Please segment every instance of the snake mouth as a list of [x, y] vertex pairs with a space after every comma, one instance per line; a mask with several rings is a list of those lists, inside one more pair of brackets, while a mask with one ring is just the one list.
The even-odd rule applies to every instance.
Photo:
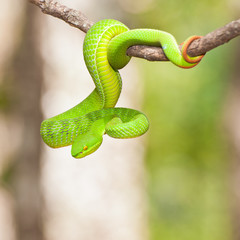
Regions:
[[102, 143], [102, 141], [98, 142], [90, 147], [84, 148], [87, 146], [84, 146], [80, 152], [72, 153], [72, 156], [75, 158], [79, 159], [91, 154], [97, 150], [100, 146]]

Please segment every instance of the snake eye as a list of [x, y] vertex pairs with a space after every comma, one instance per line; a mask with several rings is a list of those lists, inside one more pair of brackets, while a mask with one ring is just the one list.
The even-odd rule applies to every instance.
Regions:
[[83, 150], [87, 150], [88, 148], [88, 146], [84, 146], [83, 149]]

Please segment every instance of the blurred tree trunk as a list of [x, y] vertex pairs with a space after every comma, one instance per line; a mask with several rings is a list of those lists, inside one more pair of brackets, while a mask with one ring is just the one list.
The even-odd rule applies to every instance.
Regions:
[[42, 117], [40, 109], [40, 95], [43, 75], [42, 70], [42, 60], [39, 51], [39, 46], [38, 37], [40, 26], [39, 22], [36, 26], [39, 16], [39, 10], [27, 2], [21, 1], [24, 8], [23, 15], [22, 29], [19, 32], [20, 36], [16, 36], [19, 40], [17, 48], [10, 67], [10, 72], [13, 82], [13, 93], [14, 103], [11, 114], [20, 125], [21, 131], [21, 140], [20, 147], [17, 152], [15, 158], [13, 176], [13, 184], [15, 204], [16, 230], [17, 239], [24, 240], [38, 240], [43, 239], [42, 226], [42, 216], [40, 186], [40, 145], [39, 128]]
[[226, 111], [227, 126], [230, 140], [230, 146], [232, 154], [231, 165], [231, 170], [230, 168], [232, 178], [231, 181], [233, 193], [233, 199], [232, 204], [233, 202], [232, 210], [233, 208], [233, 216], [234, 238], [236, 240], [240, 240], [240, 70], [239, 66], [240, 58], [240, 41], [238, 38], [238, 42], [236, 45], [235, 58], [232, 63], [235, 63], [233, 77], [229, 91], [229, 97], [227, 102]]

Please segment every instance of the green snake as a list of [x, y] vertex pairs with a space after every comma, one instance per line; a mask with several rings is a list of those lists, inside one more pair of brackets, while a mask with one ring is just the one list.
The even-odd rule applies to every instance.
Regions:
[[126, 55], [127, 49], [133, 45], [142, 45], [161, 46], [165, 54], [171, 62], [180, 67], [185, 68], [189, 68], [194, 66], [201, 60], [202, 56], [192, 58], [186, 55], [187, 46], [191, 41], [184, 42], [182, 50], [185, 55], [182, 54], [174, 37], [170, 34], [164, 31], [149, 29], [138, 29], [130, 30], [122, 23], [116, 20], [106, 20], [102, 20], [93, 25], [87, 33], [84, 40], [83, 49], [84, 59], [89, 72], [94, 82], [96, 87], [88, 97], [77, 105], [69, 110], [56, 116], [43, 121], [41, 125], [40, 133], [45, 143], [52, 148], [57, 148], [72, 145], [71, 153], [73, 157], [78, 158], [84, 157], [92, 153], [98, 149], [102, 142], [104, 133], [114, 138], [131, 138], [139, 136], [145, 133], [149, 127], [149, 123], [147, 117], [142, 113], [136, 110], [125, 108], [114, 108], [119, 98], [122, 87], [122, 81], [118, 69], [122, 68], [130, 61], [130, 57]]

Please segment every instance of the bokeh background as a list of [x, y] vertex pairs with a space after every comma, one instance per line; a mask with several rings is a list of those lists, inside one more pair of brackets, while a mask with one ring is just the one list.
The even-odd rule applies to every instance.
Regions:
[[[103, 144], [97, 152], [81, 160], [73, 159], [70, 154], [70, 147], [54, 150], [45, 146], [40, 137], [39, 130], [41, 121], [64, 111], [81, 101], [93, 90], [94, 86], [84, 64], [82, 53], [82, 45], [85, 34], [60, 20], [42, 13], [39, 8], [23, 0], [1, 1], [0, 16], [0, 186], [0, 240], [90, 240], [94, 239], [115, 240], [193, 240], [240, 240], [240, 88], [240, 40], [236, 39], [208, 53], [201, 63], [196, 68], [188, 70], [179, 69], [169, 62], [150, 62], [134, 58], [121, 72], [123, 80], [123, 92], [117, 105], [142, 110], [150, 119], [150, 130], [142, 137], [130, 140], [116, 140], [106, 136]], [[119, 0], [58, 0], [63, 4], [81, 11], [92, 21], [108, 18], [118, 19], [131, 28], [152, 28], [164, 30], [173, 34], [180, 44], [190, 35], [203, 35], [240, 17], [240, 0], [205, 0], [199, 1], [153, 0], [133, 1]]]

